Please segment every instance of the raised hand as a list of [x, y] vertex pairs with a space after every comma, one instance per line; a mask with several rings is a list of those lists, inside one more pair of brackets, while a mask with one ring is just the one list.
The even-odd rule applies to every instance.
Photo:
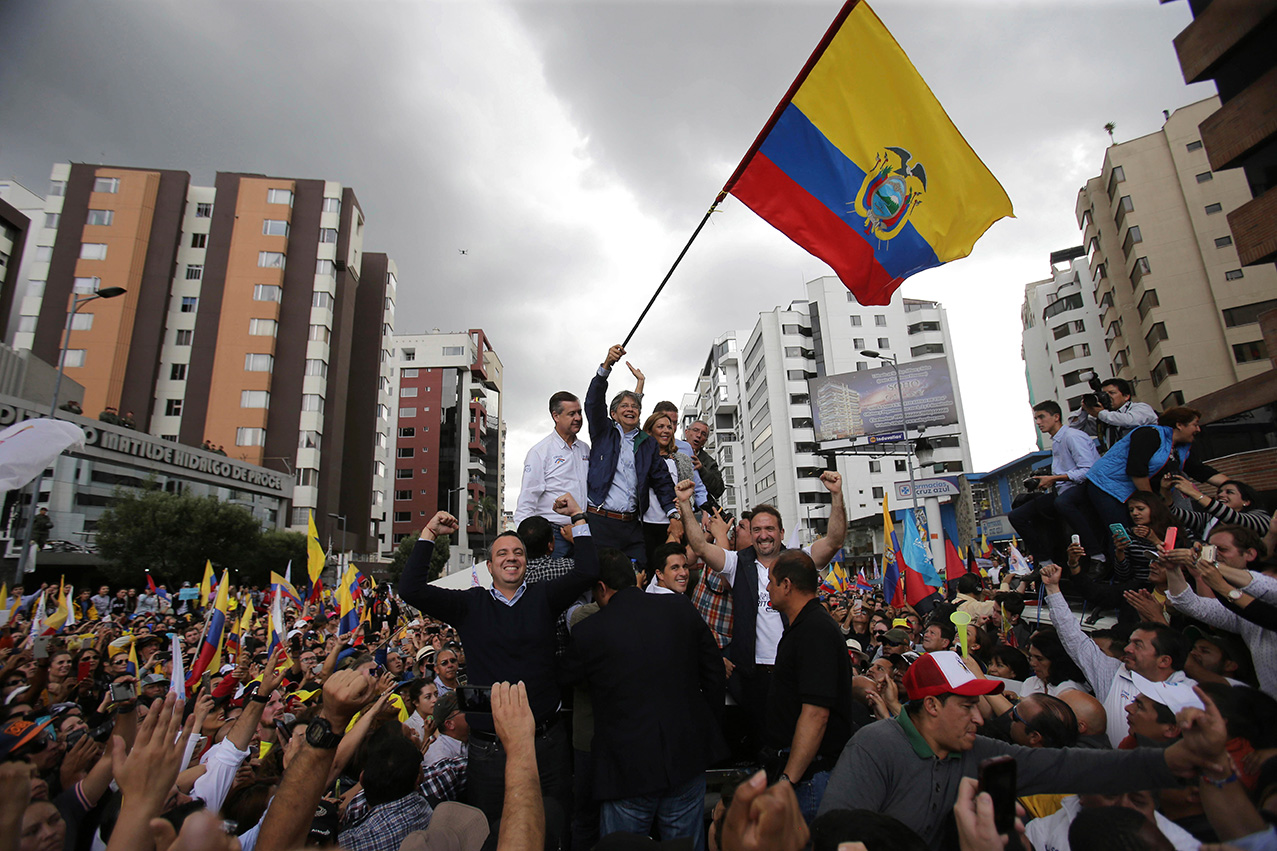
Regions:
[[456, 532], [459, 528], [459, 523], [456, 517], [445, 511], [438, 511], [431, 519], [423, 530], [421, 537], [431, 542], [441, 535], [447, 536]]
[[603, 363], [604, 368], [610, 368], [618, 362], [627, 352], [622, 345], [617, 344], [610, 347]]
[[842, 487], [842, 479], [841, 474], [835, 471], [827, 471], [821, 473], [820, 480], [822, 483], [831, 494], [836, 494], [841, 493]]
[[321, 714], [333, 725], [334, 729], [345, 729], [351, 718], [365, 706], [375, 693], [376, 681], [365, 674], [349, 669], [335, 672], [323, 686], [323, 703]]
[[1124, 592], [1124, 598], [1140, 615], [1142, 620], [1147, 621], [1162, 622], [1166, 621], [1165, 611], [1149, 591], [1145, 589], [1138, 590], [1128, 590]]
[[581, 512], [581, 508], [571, 493], [564, 493], [555, 499], [553, 506], [554, 511], [559, 514], [564, 516], [571, 517]]
[[126, 754], [124, 740], [118, 736], [112, 738], [112, 759], [115, 779], [124, 797], [124, 807], [158, 816], [180, 772], [183, 754], [194, 723], [193, 715], [183, 726], [181, 718], [184, 704], [171, 691], [163, 700], [155, 700], [138, 730], [133, 749]]
[[535, 720], [528, 702], [526, 687], [522, 681], [514, 684], [506, 683], [496, 683], [492, 686], [491, 697], [493, 722], [497, 735], [506, 748], [510, 749], [512, 745], [533, 743], [535, 731]]
[[724, 851], [763, 851], [798, 851], [807, 845], [810, 835], [792, 787], [785, 783], [779, 783], [767, 788], [765, 772], [761, 771], [739, 786], [724, 820], [721, 846]]
[[690, 503], [694, 496], [695, 488], [693, 481], [689, 478], [678, 482], [675, 486], [676, 499], [680, 504], [685, 503]]
[[1040, 577], [1045, 586], [1053, 593], [1058, 590], [1062, 571], [1061, 567], [1057, 564], [1053, 563], [1042, 564], [1040, 571]]
[[626, 366], [635, 378], [640, 382], [645, 381], [645, 376], [641, 370], [634, 366], [628, 361], [626, 361]]
[[279, 666], [284, 656], [284, 649], [282, 645], [276, 647], [267, 660], [266, 667], [257, 693], [268, 696], [281, 686], [287, 672], [287, 668]]

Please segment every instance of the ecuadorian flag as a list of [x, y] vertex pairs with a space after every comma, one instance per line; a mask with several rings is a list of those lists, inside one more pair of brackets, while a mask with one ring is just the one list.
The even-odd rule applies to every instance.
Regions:
[[907, 276], [967, 256], [978, 239], [998, 219], [1013, 215], [1011, 202], [1002, 187], [964, 139], [892, 35], [863, 0], [848, 0], [720, 195], [730, 193], [809, 252], [829, 264], [862, 305], [884, 305]]

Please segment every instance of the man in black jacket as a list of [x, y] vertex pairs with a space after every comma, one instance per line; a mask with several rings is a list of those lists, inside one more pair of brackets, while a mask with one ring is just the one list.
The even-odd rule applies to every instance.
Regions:
[[595, 797], [602, 802], [600, 835], [623, 832], [647, 836], [655, 822], [662, 840], [692, 837], [696, 849], [704, 849], [703, 815], [707, 767], [727, 754], [716, 720], [726, 693], [724, 666], [714, 638], [690, 601], [681, 594], [645, 594], [635, 586], [634, 570], [620, 552], [605, 550], [593, 596], [602, 609], [575, 626], [565, 665], [565, 677], [572, 682], [588, 681], [594, 712], [595, 733], [592, 752]]

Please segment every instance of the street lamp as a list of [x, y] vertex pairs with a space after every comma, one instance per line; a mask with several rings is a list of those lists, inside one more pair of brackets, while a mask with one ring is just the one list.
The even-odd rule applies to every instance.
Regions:
[[[93, 300], [115, 298], [125, 294], [127, 289], [119, 287], [105, 287], [87, 295], [73, 294], [72, 310], [68, 313], [59, 354], [58, 368], [50, 406], [49, 417], [56, 417], [61, 385], [64, 376], [66, 351], [69, 344], [69, 338], [75, 316], [83, 305]], [[34, 480], [30, 507], [23, 537], [23, 546], [19, 559], [15, 583], [21, 583], [29, 561], [29, 553], [35, 513], [43, 478], [43, 469]]]
[[912, 501], [914, 510], [918, 508], [916, 485], [912, 460], [913, 446], [908, 439], [908, 431], [906, 410], [903, 395], [903, 387], [898, 366], [898, 358], [894, 354], [889, 357], [874, 350], [861, 350], [860, 354], [867, 357], [884, 361], [892, 367], [895, 375], [902, 420], [902, 432], [907, 449], [906, 456], [906, 462], [910, 480]]
[[[347, 516], [329, 512], [328, 516], [339, 521], [342, 537], [342, 556], [344, 557], [346, 550], [346, 524]], [[341, 567], [341, 558], [339, 558], [339, 572]]]

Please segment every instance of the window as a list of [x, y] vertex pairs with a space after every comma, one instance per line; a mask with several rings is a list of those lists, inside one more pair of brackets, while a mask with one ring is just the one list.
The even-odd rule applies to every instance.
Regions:
[[1233, 244], [1233, 240], [1231, 236], [1223, 236], [1225, 237], [1216, 238], [1214, 241], [1216, 248], [1222, 248], [1230, 246]]
[[442, 356], [461, 356], [465, 354], [465, 348], [461, 346], [446, 346], [442, 348]]
[[273, 268], [284, 269], [285, 265], [285, 255], [281, 252], [259, 251], [258, 266], [264, 268]]
[[[852, 327], [861, 327], [862, 323], [861, 317], [857, 315], [852, 315], [850, 318]], [[852, 297], [852, 293], [848, 293], [849, 298]]]
[[853, 346], [858, 352], [866, 347], [865, 340], [864, 338], [853, 338]]
[[315, 468], [298, 468], [297, 473], [297, 485], [311, 487], [317, 486], [319, 473]]
[[406, 418], [415, 417], [417, 414], [417, 409], [414, 407], [401, 407], [399, 410], [398, 415], [401, 419]]
[[180, 416], [182, 412], [183, 400], [181, 399], [166, 399], [165, 414], [168, 416]]
[[289, 223], [283, 220], [265, 219], [263, 222], [263, 235], [275, 235], [288, 237], [289, 233]]
[[869, 463], [869, 472], [873, 473], [877, 473], [881, 472], [881, 462], [878, 460], [871, 460]]
[[180, 312], [185, 313], [193, 313], [197, 311], [198, 301], [198, 297], [181, 297]]
[[324, 397], [316, 394], [303, 394], [302, 399], [301, 410], [304, 411], [323, 413], [324, 407]]
[[293, 196], [291, 191], [286, 189], [268, 189], [267, 198], [267, 203], [276, 204], [283, 204], [291, 206], [293, 201]]
[[1120, 231], [1126, 218], [1126, 214], [1134, 209], [1133, 201], [1129, 195], [1120, 197], [1117, 203], [1117, 211], [1115, 215], [1115, 223]]
[[319, 242], [324, 243], [336, 243], [338, 238], [338, 230], [331, 228], [320, 228]]
[[320, 325], [311, 325], [309, 328], [309, 339], [313, 341], [328, 342], [330, 338], [330, 331], [326, 326]]
[[101, 279], [95, 276], [93, 277], [78, 277], [74, 279], [73, 287], [73, 291], [77, 293], [92, 293], [99, 289], [101, 284]]
[[1268, 354], [1265, 342], [1261, 340], [1232, 345], [1232, 349], [1235, 361], [1240, 364], [1259, 361], [1268, 360]]
[[107, 256], [107, 245], [100, 243], [82, 243], [80, 253], [80, 259], [91, 260], [105, 260]]
[[412, 518], [412, 511], [401, 511], [399, 512], [394, 512], [393, 518], [394, 522], [411, 522]]
[[277, 302], [281, 301], [282, 293], [282, 288], [277, 285], [258, 284], [254, 286], [253, 299], [259, 301], [268, 301]]
[[1257, 323], [1259, 315], [1267, 311], [1277, 309], [1277, 298], [1226, 309], [1222, 311], [1226, 327], [1236, 327], [1242, 325]]
[[46, 285], [46, 281], [42, 280], [29, 280], [27, 286], [26, 295], [33, 297], [43, 297]]
[[1203, 144], [1200, 140], [1196, 140], [1187, 144], [1185, 149], [1189, 152], [1194, 152], [1202, 149]]
[[1043, 317], [1044, 321], [1066, 311], [1080, 308], [1084, 306], [1082, 295], [1074, 293], [1047, 305], [1043, 312]]
[[328, 366], [327, 362], [321, 359], [307, 359], [305, 365], [305, 375], [312, 376], [326, 377], [328, 372]]
[[[86, 225], [103, 226], [110, 226], [113, 221], [113, 210], [108, 210], [90, 209], [87, 214], [86, 221]], [[57, 227], [56, 219], [52, 225], [48, 221], [48, 215], [46, 215], [46, 220], [45, 227]]]
[[321, 445], [321, 440], [322, 436], [319, 432], [311, 430], [303, 430], [299, 432], [299, 444], [298, 448], [305, 449], [319, 449]]
[[941, 331], [940, 322], [928, 321], [911, 324], [907, 329], [909, 335], [931, 331]]
[[1112, 169], [1110, 180], [1108, 184], [1107, 193], [1111, 201], [1113, 199], [1118, 185], [1125, 181], [1124, 170], [1122, 166], [1117, 166]]
[[1064, 374], [1063, 379], [1063, 383], [1065, 387], [1073, 386], [1085, 381], [1084, 375], [1090, 377], [1090, 370], [1078, 370]]
[[264, 428], [248, 428], [242, 427], [236, 429], [236, 446], [259, 446], [264, 445], [265, 441], [266, 431]]
[[403, 398], [416, 397], [418, 394], [418, 387], [401, 387], [399, 394]]
[[61, 197], [65, 196], [67, 183], [65, 181], [55, 180], [50, 182], [48, 193], [49, 196]]
[[38, 317], [33, 315], [20, 316], [17, 330], [20, 332], [29, 333], [35, 332], [38, 321]]
[[1162, 409], [1164, 410], [1172, 407], [1183, 406], [1185, 402], [1183, 391], [1174, 391], [1162, 399]]
[[243, 390], [241, 393], [241, 408], [267, 408], [269, 405], [269, 394], [267, 391], [255, 390]]
[[1207, 215], [1213, 215], [1222, 212], [1222, 204], [1218, 203], [1211, 203], [1213, 204], [1206, 205], [1204, 209]]
[[402, 357], [405, 362], [413, 362], [415, 359], [415, 348], [405, 348], [401, 350]]
[[1150, 330], [1145, 336], [1146, 347], [1151, 354], [1160, 341], [1169, 338], [1164, 323], [1159, 322], [1154, 324]]
[[884, 350], [890, 350], [890, 343], [889, 338], [877, 338], [877, 344], [879, 349]]
[[214, 204], [201, 202], [196, 204], [195, 218], [210, 218]]
[[77, 313], [73, 315], [71, 322], [71, 330], [79, 330], [84, 331], [91, 330], [93, 325], [94, 315], [91, 313]]
[[944, 354], [945, 350], [942, 344], [935, 343], [925, 344], [919, 346], [911, 347], [911, 356], [916, 357], [934, 354]]
[[312, 306], [316, 308], [327, 309], [331, 310], [333, 308], [334, 300], [331, 294], [323, 291], [318, 291], [313, 293]]
[[399, 427], [397, 435], [400, 438], [410, 438], [415, 437], [416, 427]]
[[884, 488], [880, 486], [872, 488], [872, 498], [876, 500], [880, 500], [884, 498], [885, 492]]
[[1137, 306], [1138, 311], [1141, 319], [1145, 318], [1152, 309], [1160, 306], [1159, 300], [1155, 289], [1151, 289], [1146, 291]]
[[316, 268], [315, 273], [317, 276], [336, 277], [336, 268], [335, 264], [332, 260], [322, 259], [316, 260]]
[[414, 474], [412, 468], [397, 468], [395, 472], [395, 479], [407, 479], [412, 478]]
[[1142, 243], [1142, 234], [1138, 225], [1132, 225], [1127, 231], [1126, 235], [1123, 242], [1123, 251], [1125, 256], [1129, 257], [1130, 251], [1134, 244]]
[[1213, 180], [1213, 173], [1209, 171], [1196, 174], [1196, 182], [1200, 184]]
[[190, 247], [197, 249], [206, 248], [207, 244], [208, 234], [204, 233], [193, 233], [192, 235]]
[[880, 327], [884, 327], [887, 325], [887, 321], [885, 315], [875, 315], [874, 318], [875, 322], [875, 326]]
[[186, 380], [187, 364], [180, 364], [172, 364], [170, 370], [170, 380]]
[[192, 345], [193, 331], [192, 329], [178, 329], [175, 333], [175, 345], [182, 346], [188, 346]]
[[274, 319], [251, 318], [249, 328], [249, 334], [255, 336], [275, 336], [277, 329], [277, 323]]
[[1225, 274], [1225, 280], [1231, 281], [1241, 279], [1245, 276], [1241, 269], [1227, 271]]
[[185, 275], [185, 280], [202, 280], [203, 264], [192, 264], [186, 266]]
[[415, 456], [415, 451], [413, 447], [398, 447], [396, 454], [396, 458], [411, 458]]
[[856, 361], [856, 371], [863, 371], [869, 369], [868, 363], [863, 361]]
[[1152, 370], [1152, 378], [1155, 386], [1159, 385], [1165, 381], [1168, 376], [1177, 375], [1177, 369], [1174, 356], [1170, 356], [1162, 359]]
[[64, 355], [64, 365], [69, 368], [79, 367], [83, 367], [85, 362], [85, 350], [75, 350], [67, 349]]
[[119, 178], [109, 177], [96, 177], [94, 184], [93, 191], [96, 192], [113, 194], [118, 193], [120, 183]]
[[418, 378], [419, 370], [415, 368], [406, 368], [401, 370], [401, 378]]
[[271, 354], [250, 353], [246, 354], [245, 367], [245, 371], [262, 372], [270, 372], [273, 367], [273, 358]]
[[1145, 275], [1151, 273], [1151, 265], [1146, 257], [1141, 257], [1136, 259], [1133, 268], [1131, 277], [1132, 287], [1137, 286]]
[[907, 462], [902, 459], [895, 459], [894, 464], [896, 472], [907, 472]]
[[809, 372], [799, 369], [785, 371], [788, 380], [803, 381], [816, 377], [815, 373]]
[[411, 500], [413, 495], [411, 489], [407, 489], [405, 490], [395, 490], [394, 495], [394, 499], [397, 501], [404, 501]]
[[1067, 322], [1053, 329], [1053, 337], [1057, 340], [1074, 333], [1082, 333], [1086, 330], [1083, 320], [1078, 320], [1071, 322]]
[[333, 197], [324, 197], [322, 204], [322, 211], [335, 213], [340, 212], [340, 199]]

